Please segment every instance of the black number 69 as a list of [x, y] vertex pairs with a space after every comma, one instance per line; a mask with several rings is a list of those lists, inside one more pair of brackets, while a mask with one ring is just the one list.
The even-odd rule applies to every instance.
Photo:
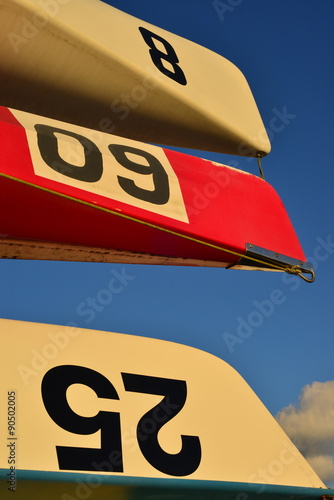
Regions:
[[[95, 144], [89, 139], [79, 134], [50, 126], [36, 123], [35, 128], [37, 132], [37, 140], [40, 153], [45, 163], [54, 170], [68, 177], [81, 181], [91, 183], [99, 181], [103, 174], [103, 160], [101, 152]], [[149, 152], [133, 147], [116, 144], [110, 144], [108, 148], [118, 163], [128, 170], [144, 176], [152, 175], [153, 185], [152, 190], [139, 187], [134, 181], [123, 176], [117, 176], [118, 182], [123, 191], [136, 198], [153, 204], [160, 205], [166, 204], [169, 200], [170, 196], [169, 181], [168, 176], [163, 166], [159, 160]], [[58, 135], [64, 135], [76, 139], [82, 148], [84, 159], [84, 166], [79, 166], [73, 165], [60, 156], [59, 150]], [[127, 155], [135, 155], [138, 159], [136, 162]]]

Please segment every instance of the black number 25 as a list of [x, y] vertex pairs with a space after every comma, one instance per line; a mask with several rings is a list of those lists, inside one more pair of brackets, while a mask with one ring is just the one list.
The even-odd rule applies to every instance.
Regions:
[[[62, 365], [50, 369], [45, 375], [42, 382], [42, 396], [45, 407], [52, 420], [62, 428], [72, 433], [84, 435], [93, 434], [100, 430], [101, 448], [92, 448], [56, 446], [58, 461], [60, 470], [72, 470], [124, 472], [123, 463], [121, 432], [121, 418], [118, 412], [100, 411], [93, 417], [86, 417], [79, 415], [72, 410], [68, 403], [66, 395], [67, 389], [74, 384], [82, 384], [91, 388], [99, 398], [118, 400], [119, 397], [115, 388], [109, 380], [97, 371], [85, 367], [73, 365]], [[164, 396], [160, 403], [151, 409], [141, 417], [137, 425], [137, 439], [140, 450], [147, 461], [156, 469], [171, 476], [186, 476], [193, 473], [199, 466], [201, 459], [201, 447], [198, 436], [181, 435], [181, 450], [175, 454], [167, 453], [160, 445], [158, 439], [158, 433], [163, 426], [178, 414], [185, 404], [187, 393], [186, 381], [127, 373], [121, 373], [125, 391]]]

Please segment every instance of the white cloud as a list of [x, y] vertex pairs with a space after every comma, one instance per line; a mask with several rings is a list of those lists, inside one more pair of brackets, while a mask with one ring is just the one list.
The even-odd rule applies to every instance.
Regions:
[[328, 487], [334, 487], [334, 467], [333, 456], [329, 455], [323, 455], [313, 456], [311, 455], [306, 457], [309, 463], [314, 470], [322, 480]]
[[334, 463], [333, 459], [334, 453], [334, 381], [326, 382], [315, 382], [310, 385], [304, 386], [301, 392], [297, 406], [290, 405], [282, 409], [276, 416], [278, 422], [304, 456], [326, 485], [334, 487]]

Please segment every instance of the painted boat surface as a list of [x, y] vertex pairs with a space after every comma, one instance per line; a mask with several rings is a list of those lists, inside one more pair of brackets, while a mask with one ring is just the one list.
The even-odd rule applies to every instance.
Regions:
[[249, 156], [264, 155], [270, 152], [270, 143], [256, 104], [246, 79], [238, 68], [225, 58], [197, 44], [131, 16], [100, 1], [91, 0], [0, 0], [1, 20], [0, 43], [0, 85], [1, 105], [23, 110], [145, 142]]
[[[6, 396], [0, 399], [1, 414], [10, 416], [10, 425], [0, 427], [1, 442], [8, 444], [0, 449], [0, 486], [3, 500], [12, 499], [14, 487], [17, 500], [47, 497], [51, 500], [88, 497], [93, 499], [122, 498], [128, 499], [161, 498], [232, 499], [244, 497], [255, 498], [260, 494], [271, 499], [315, 500], [332, 491], [328, 490], [246, 382], [230, 365], [215, 356], [188, 346], [150, 338], [77, 328], [74, 323], [62, 326], [7, 320], [1, 320], [0, 375]], [[110, 291], [124, 286], [124, 276], [110, 275]], [[15, 338], [15, 370], [7, 346], [10, 338]]]
[[[70, 500], [82, 498], [86, 495], [92, 500], [142, 500], [153, 499], [176, 500], [232, 500], [239, 499], [256, 500], [260, 492], [265, 492], [265, 500], [333, 500], [334, 489], [284, 486], [274, 486], [266, 484], [236, 483], [220, 481], [190, 480], [165, 478], [113, 477], [102, 476], [94, 480], [91, 474], [57, 473], [22, 471], [18, 471], [17, 476], [21, 492], [16, 491], [16, 500], [43, 500], [47, 498], [51, 500]], [[13, 497], [10, 496], [4, 491], [3, 500], [9, 500]], [[4, 471], [0, 470], [0, 479]]]
[[[86, 260], [193, 265], [206, 265], [222, 267], [237, 265], [251, 248], [265, 249], [279, 261], [268, 269], [280, 269], [280, 258], [286, 256], [299, 264], [305, 264], [305, 257], [291, 222], [276, 191], [261, 178], [233, 168], [188, 155], [19, 111], [0, 107], [0, 136], [3, 144], [0, 154], [0, 175], [1, 247], [2, 257], [15, 257], [30, 258], [41, 258], [63, 260]], [[255, 258], [247, 263], [255, 268], [264, 266]]]

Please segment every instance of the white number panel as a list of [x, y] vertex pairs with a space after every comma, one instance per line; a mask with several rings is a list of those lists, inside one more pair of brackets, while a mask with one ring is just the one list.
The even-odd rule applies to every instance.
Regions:
[[178, 179], [162, 148], [140, 143], [123, 138], [37, 116], [11, 109], [12, 113], [25, 129], [35, 174], [45, 178], [87, 191], [93, 194], [101, 195], [121, 202], [181, 221], [189, 223]]

